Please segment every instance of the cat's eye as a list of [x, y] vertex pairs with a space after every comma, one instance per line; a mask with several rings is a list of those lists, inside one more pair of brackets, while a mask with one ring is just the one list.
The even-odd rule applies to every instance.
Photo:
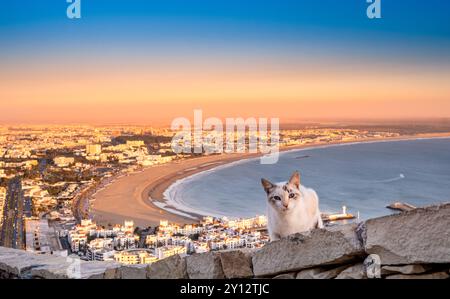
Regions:
[[278, 196], [274, 196], [273, 199], [279, 201], [281, 201], [281, 198]]
[[295, 194], [294, 193], [290, 193], [289, 196], [290, 200], [291, 199], [295, 197]]

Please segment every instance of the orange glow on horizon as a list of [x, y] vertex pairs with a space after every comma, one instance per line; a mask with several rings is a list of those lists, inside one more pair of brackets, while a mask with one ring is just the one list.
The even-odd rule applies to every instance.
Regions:
[[396, 68], [385, 69], [374, 65], [364, 68], [349, 69], [339, 65], [321, 65], [313, 64], [288, 67], [280, 67], [273, 63], [265, 65], [232, 65], [217, 63], [213, 65], [157, 65], [123, 65], [61, 66], [23, 66], [0, 71], [0, 98], [2, 102], [2, 122], [127, 122], [150, 123], [154, 121], [169, 123], [174, 117], [191, 115], [193, 109], [200, 108], [212, 116], [223, 117], [269, 116], [283, 119], [318, 118], [381, 118], [450, 117], [450, 71], [439, 69], [428, 70]]

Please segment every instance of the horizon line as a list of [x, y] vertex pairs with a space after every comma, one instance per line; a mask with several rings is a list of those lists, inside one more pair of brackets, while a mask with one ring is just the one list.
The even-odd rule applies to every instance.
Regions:
[[[435, 122], [450, 121], [450, 116], [445, 117], [412, 117], [384, 118], [374, 117], [362, 118], [358, 117], [352, 118], [321, 118], [299, 119], [280, 120], [280, 125], [291, 125], [300, 124], [317, 123], [321, 124], [342, 122], [347, 123], [354, 123], [361, 124], [365, 122], [368, 123], [391, 122], [395, 123], [424, 122]], [[151, 122], [144, 122], [140, 121], [134, 122], [133, 121], [127, 122], [91, 122], [87, 121], [77, 122], [55, 122], [51, 121], [45, 122], [33, 122], [12, 121], [8, 122], [0, 122], [0, 126], [141, 126], [146, 127], [150, 126], [161, 127], [169, 127], [171, 126], [170, 122], [162, 121], [156, 121], [152, 124]], [[225, 121], [228, 118], [239, 118], [237, 117], [226, 117], [218, 118]], [[244, 119], [253, 118], [251, 117], [244, 117]], [[253, 117], [257, 119], [264, 117]], [[209, 117], [205, 117], [206, 120]]]

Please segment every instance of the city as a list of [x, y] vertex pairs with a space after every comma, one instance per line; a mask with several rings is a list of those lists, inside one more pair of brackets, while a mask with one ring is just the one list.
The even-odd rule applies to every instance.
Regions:
[[[162, 218], [158, 227], [136, 227], [131, 219], [122, 223], [95, 224], [89, 212], [97, 191], [107, 187], [116, 179], [154, 166], [192, 158], [197, 155], [173, 154], [171, 147], [171, 139], [174, 133], [168, 129], [157, 129], [149, 127], [31, 126], [1, 126], [0, 151], [0, 200], [1, 246], [25, 249], [35, 253], [67, 255], [74, 254], [85, 260], [114, 260], [126, 264], [148, 264], [175, 254], [188, 254], [238, 248], [258, 248], [269, 242], [265, 229], [267, 219], [263, 216], [247, 219], [234, 219], [205, 217], [199, 222], [181, 225], [169, 223]], [[300, 129], [281, 129], [280, 148], [288, 149], [297, 146], [349, 142], [382, 138], [397, 138], [403, 133], [339, 128], [324, 128], [311, 126]]]

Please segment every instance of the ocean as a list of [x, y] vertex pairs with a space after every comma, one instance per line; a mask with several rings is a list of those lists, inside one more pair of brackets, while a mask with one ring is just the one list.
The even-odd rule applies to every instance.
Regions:
[[325, 146], [290, 151], [281, 153], [278, 163], [271, 165], [261, 165], [259, 159], [243, 160], [209, 170], [178, 181], [171, 186], [164, 194], [168, 204], [182, 211], [221, 217], [225, 216], [233, 218], [248, 217], [265, 214], [266, 196], [260, 182], [262, 176], [273, 182], [285, 182], [296, 169], [300, 172], [302, 185], [313, 188], [319, 196], [321, 211], [329, 213], [340, 212], [344, 204], [350, 213], [359, 214], [361, 219], [368, 219], [393, 213], [385, 207], [393, 202], [402, 201], [418, 206], [423, 206], [450, 201], [450, 138], [440, 139], [420, 139], [404, 141], [393, 141], [349, 144]]

